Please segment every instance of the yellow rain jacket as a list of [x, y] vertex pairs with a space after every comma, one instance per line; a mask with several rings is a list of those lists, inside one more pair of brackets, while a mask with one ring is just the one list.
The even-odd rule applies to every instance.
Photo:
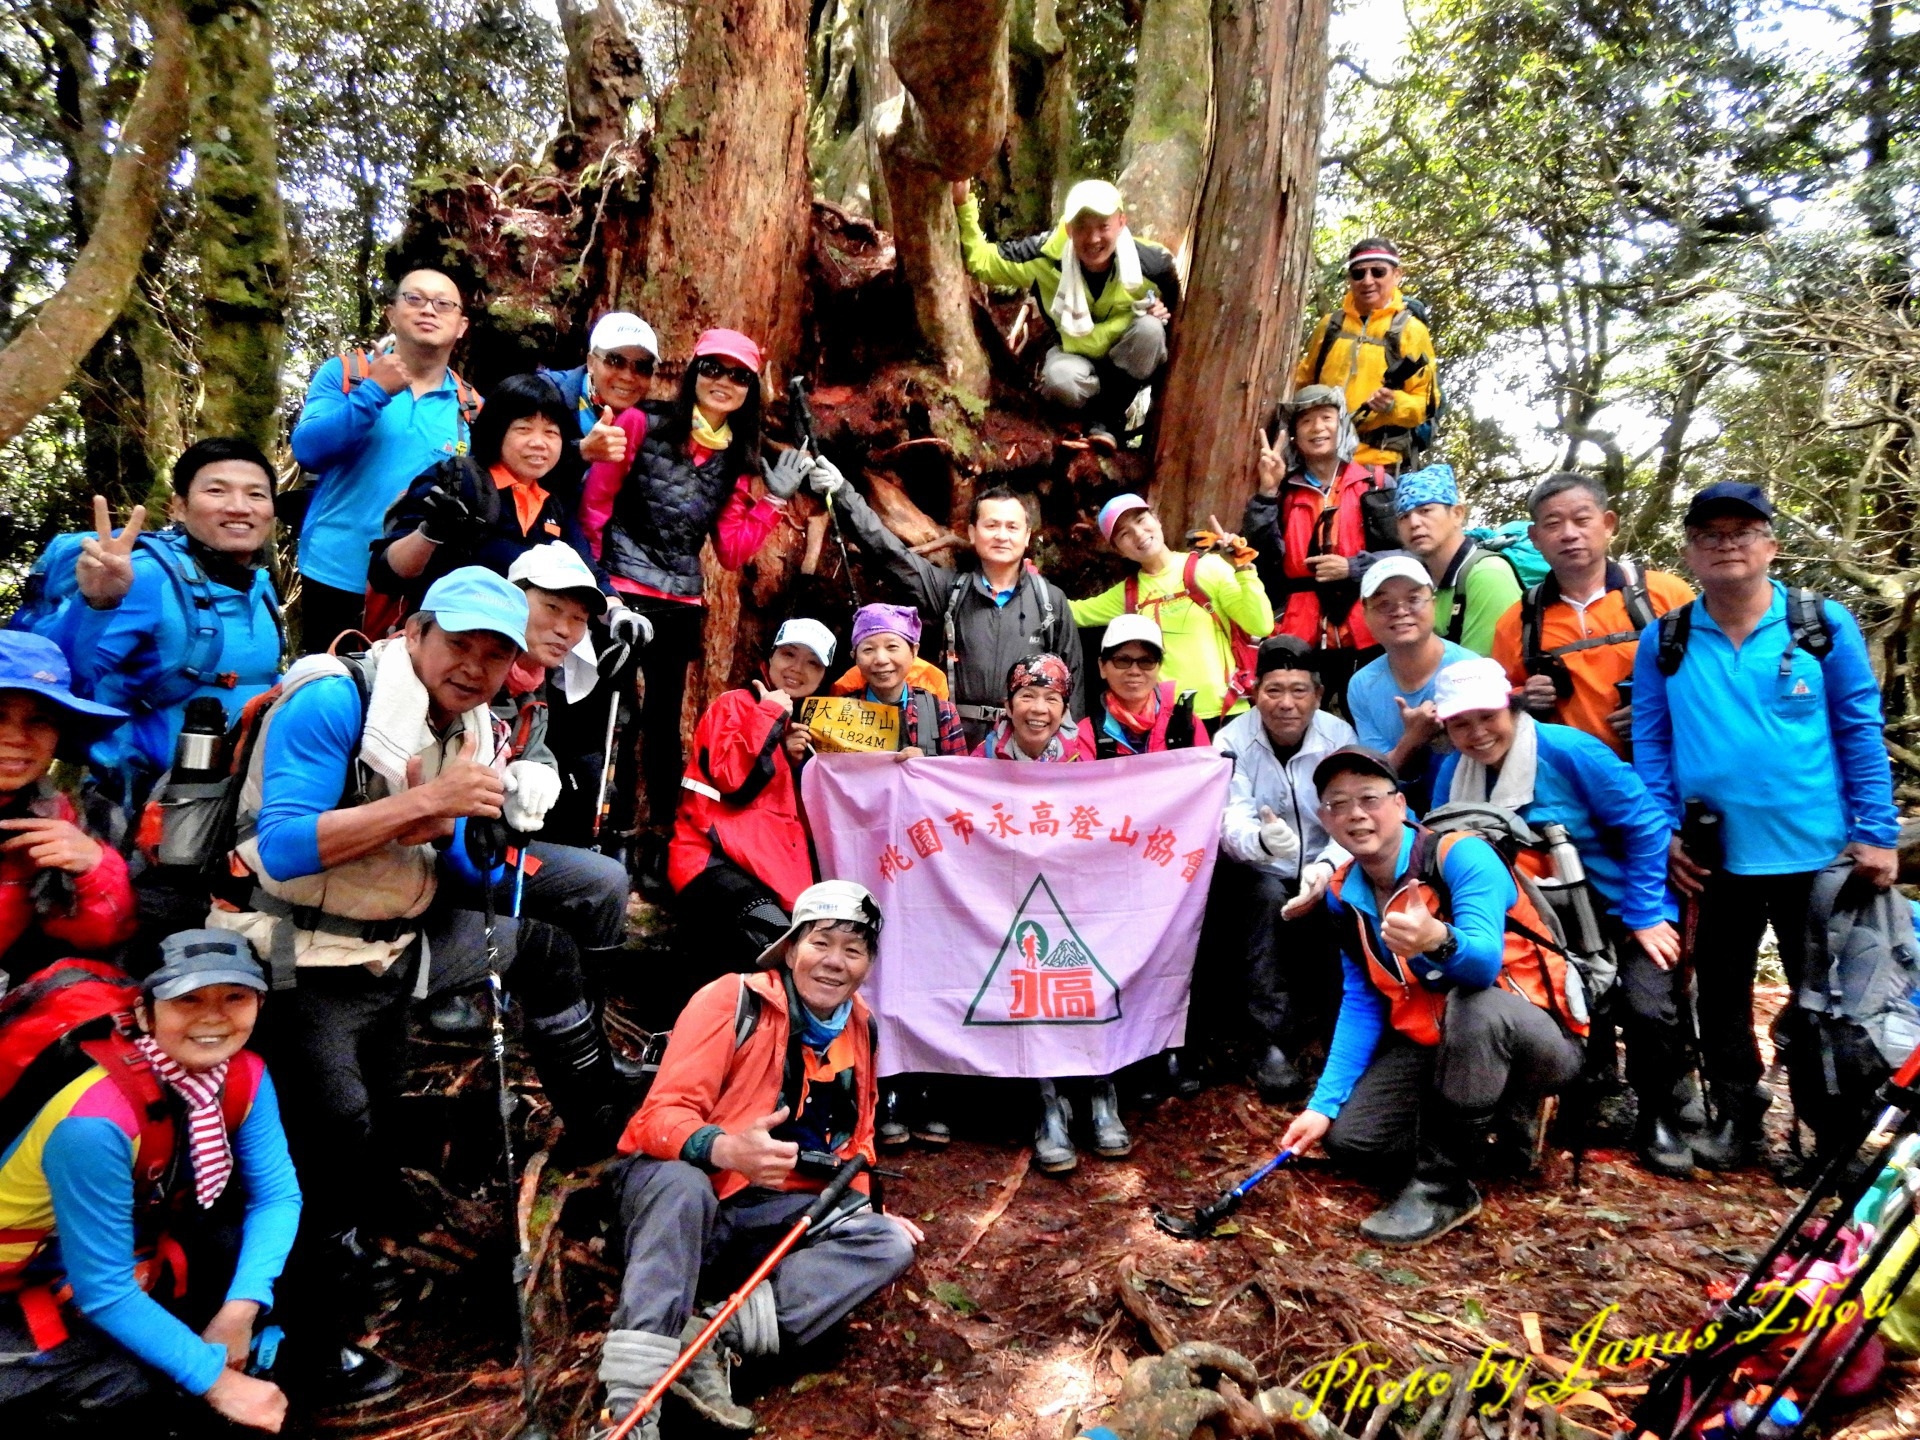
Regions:
[[[1436, 356], [1428, 326], [1409, 311], [1398, 287], [1384, 307], [1363, 318], [1356, 312], [1351, 294], [1343, 299], [1341, 310], [1320, 320], [1294, 373], [1295, 390], [1311, 384], [1327, 384], [1343, 390], [1361, 442], [1353, 460], [1362, 465], [1397, 465], [1408, 459], [1412, 430], [1436, 416], [1440, 405]], [[1360, 415], [1360, 408], [1383, 384], [1387, 371], [1404, 357], [1423, 357], [1429, 362], [1395, 391], [1393, 409], [1385, 415]], [[1338, 324], [1329, 344], [1328, 326]]]

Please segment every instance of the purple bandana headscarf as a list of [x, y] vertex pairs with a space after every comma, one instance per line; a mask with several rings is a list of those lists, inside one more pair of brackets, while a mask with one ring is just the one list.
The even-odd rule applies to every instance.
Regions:
[[876, 603], [861, 607], [853, 619], [851, 645], [856, 649], [866, 637], [883, 633], [898, 635], [905, 639], [910, 646], [917, 649], [921, 634], [921, 620], [918, 610], [912, 607]]

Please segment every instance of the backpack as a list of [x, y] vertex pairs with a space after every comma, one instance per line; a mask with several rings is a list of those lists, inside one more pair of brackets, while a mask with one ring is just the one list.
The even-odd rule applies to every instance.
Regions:
[[[152, 689], [125, 702], [135, 714], [162, 710], [181, 702], [203, 687], [234, 688], [238, 675], [217, 670], [224, 646], [224, 630], [215, 611], [212, 581], [190, 551], [185, 530], [172, 527], [137, 535], [135, 549], [153, 558], [169, 581], [189, 631], [178, 669]], [[71, 600], [81, 602], [75, 570], [85, 540], [98, 538], [93, 530], [59, 534], [48, 544], [27, 577], [21, 602], [6, 627], [46, 635], [60, 609]], [[269, 588], [268, 605], [284, 651], [285, 629], [278, 598]]]
[[1639, 633], [1655, 620], [1644, 572], [1631, 561], [1619, 561], [1626, 583], [1621, 592], [1630, 630], [1589, 637], [1545, 651], [1540, 645], [1545, 608], [1560, 599], [1559, 584], [1550, 577], [1530, 586], [1522, 597], [1521, 624], [1521, 655], [1528, 674], [1552, 675], [1563, 700], [1571, 691], [1571, 678], [1563, 657], [1579, 651], [1637, 641]]
[[[373, 361], [372, 352], [366, 349], [343, 350], [338, 353], [341, 364], [341, 390], [344, 396], [368, 378]], [[485, 401], [474, 388], [449, 367], [447, 373], [454, 383], [459, 425], [470, 430]], [[458, 441], [456, 453], [466, 454], [465, 439]]]
[[1796, 1113], [1814, 1132], [1819, 1157], [1853, 1143], [1862, 1123], [1878, 1109], [1878, 1088], [1920, 1042], [1920, 950], [1912, 908], [1896, 890], [1881, 891], [1854, 879], [1854, 860], [1844, 855], [1823, 869], [1814, 880], [1807, 912], [1805, 961], [1801, 984], [1792, 1005], [1776, 1024], [1776, 1039], [1784, 1045], [1787, 1074]]
[[[1226, 636], [1230, 651], [1229, 667], [1224, 678], [1222, 713], [1252, 695], [1257, 687], [1255, 680], [1258, 642], [1235, 622], [1217, 612], [1210, 599], [1195, 581], [1201, 555], [1199, 551], [1190, 551], [1183, 567], [1183, 586], [1188, 599], [1210, 617]], [[1139, 613], [1139, 583], [1137, 572], [1126, 579], [1124, 589], [1125, 614]]]
[[[1403, 296], [1403, 308], [1392, 317], [1382, 342], [1385, 362], [1383, 381], [1387, 388], [1400, 389], [1431, 362], [1427, 357], [1409, 357], [1402, 354], [1404, 332], [1409, 318], [1418, 319], [1432, 331], [1431, 309], [1419, 298]], [[1425, 421], [1408, 431], [1382, 430], [1369, 442], [1381, 449], [1401, 451], [1403, 469], [1418, 468], [1432, 446], [1439, 422], [1446, 412], [1446, 403], [1436, 384]], [[1320, 342], [1310, 374], [1310, 383], [1326, 383], [1321, 376], [1332, 349], [1344, 333], [1344, 310], [1335, 310], [1320, 321]], [[1399, 440], [1404, 435], [1405, 445], [1385, 442]]]
[[[1474, 834], [1489, 842], [1504, 861], [1519, 891], [1546, 925], [1546, 934], [1535, 933], [1509, 913], [1506, 928], [1569, 962], [1564, 985], [1570, 1019], [1584, 1027], [1617, 979], [1617, 960], [1601, 931], [1593, 893], [1576, 856], [1563, 863], [1558, 845], [1510, 810], [1488, 804], [1463, 802], [1435, 806], [1420, 824], [1435, 835]], [[1422, 879], [1444, 894], [1437, 848], [1430, 857], [1430, 873], [1415, 866]]]
[[[1792, 653], [1798, 647], [1823, 664], [1833, 648], [1833, 635], [1822, 595], [1802, 587], [1789, 587], [1786, 592], [1786, 616], [1789, 628], [1788, 642], [1781, 659], [1782, 676], [1790, 672]], [[1657, 668], [1664, 677], [1672, 678], [1684, 662], [1691, 632], [1692, 610], [1697, 601], [1689, 601], [1660, 617], [1656, 659]]]
[[1517, 545], [1511, 538], [1502, 540], [1497, 534], [1495, 545], [1483, 544], [1477, 537], [1478, 532], [1468, 531], [1473, 547], [1455, 573], [1451, 587], [1452, 601], [1447, 622], [1441, 633], [1445, 639], [1456, 644], [1460, 643], [1466, 622], [1467, 608], [1467, 582], [1472, 573], [1485, 561], [1496, 558], [1510, 568], [1523, 588], [1529, 583], [1512, 554]]
[[1513, 567], [1523, 589], [1543, 582], [1551, 573], [1550, 565], [1532, 541], [1529, 534], [1529, 523], [1525, 521], [1511, 521], [1495, 527], [1472, 527], [1464, 533], [1487, 553], [1501, 555]]

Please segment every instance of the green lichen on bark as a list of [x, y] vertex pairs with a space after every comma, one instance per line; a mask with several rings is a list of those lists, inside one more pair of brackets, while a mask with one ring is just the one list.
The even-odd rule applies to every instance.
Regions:
[[194, 192], [199, 270], [201, 380], [200, 433], [246, 436], [271, 453], [279, 442], [279, 375], [286, 351], [285, 322], [290, 263], [279, 184], [278, 146], [273, 104], [272, 30], [264, 5], [247, 0], [189, 7], [193, 41], [190, 77], [190, 135], [195, 161]]
[[1122, 186], [1134, 232], [1178, 250], [1184, 242], [1197, 201], [1207, 155], [1209, 102], [1212, 83], [1212, 31], [1209, 0], [1147, 0], [1142, 13], [1133, 84], [1133, 108], [1120, 153]]

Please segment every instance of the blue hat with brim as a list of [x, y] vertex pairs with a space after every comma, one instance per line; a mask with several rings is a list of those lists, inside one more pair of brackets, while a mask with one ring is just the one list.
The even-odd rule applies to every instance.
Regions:
[[71, 670], [65, 655], [53, 641], [28, 631], [0, 629], [0, 691], [21, 691], [42, 697], [65, 711], [70, 718], [81, 723], [88, 735], [99, 735], [128, 718], [127, 712], [73, 694]]
[[247, 940], [235, 932], [206, 928], [179, 931], [160, 942], [160, 965], [142, 980], [142, 990], [151, 1000], [170, 1000], [213, 985], [239, 985], [264, 993], [269, 989], [266, 975]]
[[529, 614], [525, 592], [502, 576], [481, 566], [464, 566], [440, 578], [428, 590], [420, 603], [420, 611], [432, 613], [435, 623], [449, 632], [489, 631], [508, 639], [516, 648], [524, 651]]
[[1683, 518], [1683, 527], [1699, 527], [1714, 519], [1730, 517], [1763, 520], [1771, 524], [1776, 511], [1761, 487], [1749, 483], [1724, 481], [1709, 484], [1693, 496]]

